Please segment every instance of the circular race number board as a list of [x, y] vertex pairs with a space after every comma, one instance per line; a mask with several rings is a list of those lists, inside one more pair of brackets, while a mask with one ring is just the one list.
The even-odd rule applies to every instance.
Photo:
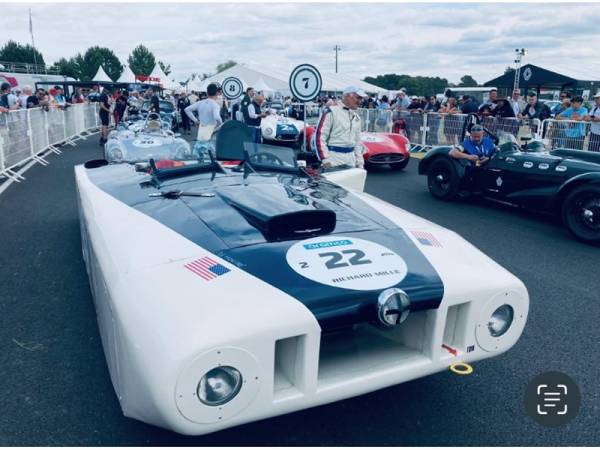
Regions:
[[286, 255], [287, 263], [296, 273], [315, 282], [335, 287], [356, 290], [374, 290], [383, 289], [396, 285], [406, 277], [408, 271], [406, 263], [403, 258], [390, 249], [374, 242], [353, 237], [335, 236], [336, 237], [319, 237], [300, 241], [289, 248]]
[[243, 86], [242, 81], [235, 77], [229, 77], [223, 80], [222, 86], [222, 90], [223, 94], [227, 99], [232, 100], [237, 98], [241, 96], [243, 92]]
[[313, 100], [319, 93], [322, 87], [322, 79], [318, 70], [313, 66], [309, 64], [302, 64], [294, 68], [290, 76], [289, 83], [290, 89], [293, 95], [299, 100], [305, 102]]

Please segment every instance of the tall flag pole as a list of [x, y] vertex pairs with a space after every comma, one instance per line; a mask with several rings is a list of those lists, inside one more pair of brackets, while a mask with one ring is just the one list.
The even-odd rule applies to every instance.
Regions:
[[29, 31], [31, 35], [32, 44], [33, 50], [34, 62], [37, 69], [37, 59], [34, 40], [33, 29], [32, 19], [31, 8], [29, 8]]

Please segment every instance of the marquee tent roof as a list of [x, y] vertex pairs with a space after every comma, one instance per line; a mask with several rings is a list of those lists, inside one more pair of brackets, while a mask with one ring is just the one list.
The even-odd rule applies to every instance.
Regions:
[[100, 66], [96, 74], [93, 78], [92, 81], [99, 82], [112, 82], [113, 80], [107, 75], [102, 66]]
[[127, 65], [125, 65], [124, 69], [119, 79], [118, 80], [119, 83], [134, 83], [136, 82], [135, 75]]
[[[238, 64], [207, 79], [209, 82], [216, 81], [220, 83], [226, 78], [232, 76], [236, 77], [242, 80], [245, 88], [249, 86], [258, 89], [257, 87], [261, 81], [265, 85], [270, 88], [271, 92], [280, 92], [285, 95], [291, 95], [289, 88], [289, 76], [293, 68], [291, 67], [287, 70], [282, 69], [262, 68], [248, 64]], [[345, 74], [326, 72], [321, 72], [323, 82], [322, 91], [340, 92], [346, 87], [352, 85], [361, 88], [367, 92], [380, 94], [387, 93], [387, 90]]]

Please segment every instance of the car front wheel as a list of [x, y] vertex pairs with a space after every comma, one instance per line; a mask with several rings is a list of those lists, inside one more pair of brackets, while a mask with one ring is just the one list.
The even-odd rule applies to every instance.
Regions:
[[562, 216], [563, 222], [570, 232], [578, 239], [587, 243], [596, 245], [600, 245], [600, 186], [590, 185], [584, 185], [575, 188], [568, 194], [563, 203], [562, 210]]
[[428, 187], [431, 194], [435, 197], [442, 200], [449, 201], [454, 199], [458, 196], [460, 181], [459, 176], [455, 167], [452, 161], [445, 157], [439, 157], [431, 163], [428, 172]]

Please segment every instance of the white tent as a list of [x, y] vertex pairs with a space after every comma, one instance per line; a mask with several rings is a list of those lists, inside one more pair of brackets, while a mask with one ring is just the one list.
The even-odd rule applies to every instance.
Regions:
[[[232, 76], [236, 77], [244, 81], [244, 87], [252, 87], [258, 90], [260, 84], [266, 85], [269, 89], [267, 92], [278, 92], [284, 95], [291, 95], [289, 88], [289, 77], [293, 68], [289, 66], [289, 70], [267, 67], [260, 67], [248, 64], [238, 64], [222, 72], [211, 77], [207, 78], [208, 82], [215, 81], [221, 82], [226, 78]], [[387, 93], [387, 90], [365, 82], [352, 76], [344, 74], [320, 71], [323, 80], [322, 91], [335, 92], [340, 92], [346, 87], [352, 85], [363, 89], [367, 92], [380, 94]]]
[[119, 79], [118, 80], [119, 83], [134, 83], [136, 82], [135, 75], [127, 65], [125, 65], [122, 73]]
[[93, 77], [92, 81], [99, 82], [111, 82], [113, 81], [106, 73], [102, 67], [103, 66], [100, 66], [95, 76]]
[[163, 85], [164, 88], [166, 84], [168, 84], [169, 80], [167, 76], [161, 68], [159, 64], [156, 64], [153, 70], [149, 76], [149, 77], [154, 78], [160, 79], [159, 83]]
[[276, 91], [272, 88], [267, 84], [266, 83], [262, 77], [260, 77], [254, 86], [253, 86], [256, 91], [271, 93]]

